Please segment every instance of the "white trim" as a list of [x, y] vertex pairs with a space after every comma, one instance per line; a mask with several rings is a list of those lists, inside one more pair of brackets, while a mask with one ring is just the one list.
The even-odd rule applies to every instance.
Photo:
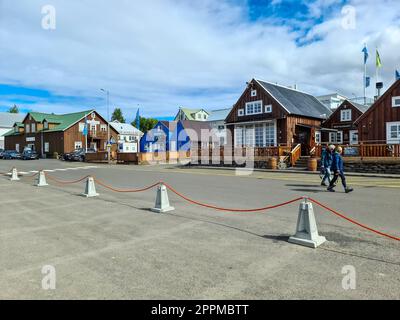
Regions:
[[[246, 102], [245, 105], [245, 114], [246, 116], [251, 115], [255, 115], [264, 113], [263, 112], [263, 101], [261, 100], [259, 100], [257, 101]], [[256, 104], [259, 104], [260, 106], [260, 112], [258, 112], [248, 113], [248, 107], [249, 105], [253, 105], [253, 111]]]
[[254, 89], [252, 90], [251, 91], [251, 97], [256, 97], [257, 95], [257, 91], [258, 90]]
[[[359, 143], [358, 130], [350, 130], [349, 133], [349, 144], [352, 145], [357, 145]], [[354, 134], [357, 134], [357, 142], [356, 140], [353, 144], [352, 138]]]
[[287, 113], [288, 111], [288, 114], [292, 114], [276, 97], [259, 82], [259, 81], [263, 81], [264, 82], [269, 83], [269, 82], [261, 80], [253, 79], [272, 97]]
[[396, 100], [400, 100], [400, 96], [395, 96], [393, 97], [392, 98], [392, 107], [395, 108], [400, 107], [400, 104], [396, 104], [395, 101]]
[[[341, 144], [343, 144], [343, 131], [338, 131], [336, 135], [336, 143]], [[338, 137], [340, 133], [340, 139], [339, 141]]]
[[[387, 144], [400, 144], [400, 122], [387, 122], [386, 125], [386, 132]], [[398, 126], [397, 131], [397, 139], [391, 137], [391, 126]]]
[[238, 116], [241, 117], [245, 115], [245, 110], [243, 109], [238, 109]]
[[350, 109], [343, 109], [340, 114], [341, 122], [350, 122], [352, 118], [352, 110]]
[[265, 105], [265, 111], [264, 109], [265, 113], [272, 113], [272, 108], [273, 108], [272, 104], [268, 104], [270, 105]]

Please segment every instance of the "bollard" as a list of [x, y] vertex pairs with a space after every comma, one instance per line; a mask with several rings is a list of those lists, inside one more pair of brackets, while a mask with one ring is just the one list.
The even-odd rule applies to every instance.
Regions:
[[88, 177], [86, 183], [85, 191], [82, 195], [88, 198], [92, 197], [96, 197], [100, 195], [96, 192], [96, 191], [94, 179], [93, 177]]
[[300, 204], [296, 235], [289, 238], [289, 242], [292, 243], [305, 246], [310, 247], [315, 249], [325, 242], [326, 242], [326, 238], [319, 235], [313, 209], [312, 203], [308, 202], [306, 197], [305, 200]]
[[12, 172], [11, 176], [10, 181], [19, 181], [20, 179], [18, 177], [18, 172], [16, 168], [15, 167], [12, 170]]
[[41, 170], [38, 174], [38, 175], [35, 182], [35, 186], [40, 187], [48, 186], [46, 179], [45, 174], [43, 170]]
[[157, 193], [156, 198], [155, 207], [150, 210], [157, 213], [163, 213], [171, 211], [172, 211], [176, 208], [170, 206], [169, 201], [167, 190], [166, 186], [165, 185], [161, 183], [158, 187], [157, 189]]

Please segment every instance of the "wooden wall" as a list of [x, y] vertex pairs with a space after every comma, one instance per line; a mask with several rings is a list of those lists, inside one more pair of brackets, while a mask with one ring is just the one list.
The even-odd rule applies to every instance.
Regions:
[[400, 96], [400, 80], [399, 80], [391, 86], [385, 93], [356, 123], [359, 129], [359, 141], [366, 143], [386, 143], [386, 123], [400, 121], [400, 107], [392, 108], [392, 97], [396, 96]]

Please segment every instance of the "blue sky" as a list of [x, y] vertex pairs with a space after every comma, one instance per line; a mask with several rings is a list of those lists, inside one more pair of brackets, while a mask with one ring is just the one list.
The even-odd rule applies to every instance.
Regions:
[[[119, 106], [129, 120], [134, 119], [138, 106], [142, 115], [161, 118], [174, 116], [180, 106], [192, 108], [218, 109], [232, 106], [244, 90], [246, 81], [254, 77], [290, 86], [297, 84], [300, 89], [316, 95], [337, 92], [350, 96], [362, 94], [363, 67], [361, 49], [365, 41], [370, 49], [369, 76], [374, 76], [374, 47], [378, 45], [384, 65], [379, 74], [387, 88], [394, 80], [394, 69], [400, 69], [400, 34], [400, 1], [390, 0], [378, 2], [371, 0], [312, 0], [308, 1], [286, 0], [219, 0], [171, 0], [131, 1], [83, 0], [78, 3], [65, 0], [52, 0], [56, 15], [56, 30], [42, 29], [42, 8], [49, 3], [43, 0], [1, 0], [2, 12], [7, 13], [0, 18], [0, 91], [0, 111], [5, 111], [15, 104], [23, 111], [37, 111], [62, 113], [94, 108], [106, 115], [106, 98], [100, 87], [110, 90], [111, 109]], [[353, 14], [355, 23], [349, 27], [344, 24]], [[371, 87], [367, 94], [372, 97], [375, 92]]]

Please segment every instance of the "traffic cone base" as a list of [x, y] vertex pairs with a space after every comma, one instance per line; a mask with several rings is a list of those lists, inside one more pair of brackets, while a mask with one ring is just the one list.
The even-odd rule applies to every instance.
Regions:
[[309, 202], [305, 201], [300, 204], [298, 221], [297, 224], [297, 230], [296, 235], [289, 238], [289, 242], [292, 243], [312, 248], [316, 248], [326, 242], [326, 238], [319, 235], [315, 218], [312, 203], [307, 203]]
[[88, 177], [87, 181], [86, 182], [85, 192], [81, 195], [88, 198], [95, 197], [99, 196], [99, 195], [96, 191], [94, 179], [93, 177]]
[[163, 213], [175, 210], [175, 208], [171, 206], [170, 205], [166, 186], [162, 184], [157, 188], [157, 191], [155, 207], [150, 210], [157, 213]]
[[20, 180], [18, 176], [18, 172], [16, 168], [13, 168], [12, 171], [10, 181], [18, 181]]
[[40, 187], [48, 186], [45, 175], [44, 171], [40, 171], [36, 180], [35, 186]]

